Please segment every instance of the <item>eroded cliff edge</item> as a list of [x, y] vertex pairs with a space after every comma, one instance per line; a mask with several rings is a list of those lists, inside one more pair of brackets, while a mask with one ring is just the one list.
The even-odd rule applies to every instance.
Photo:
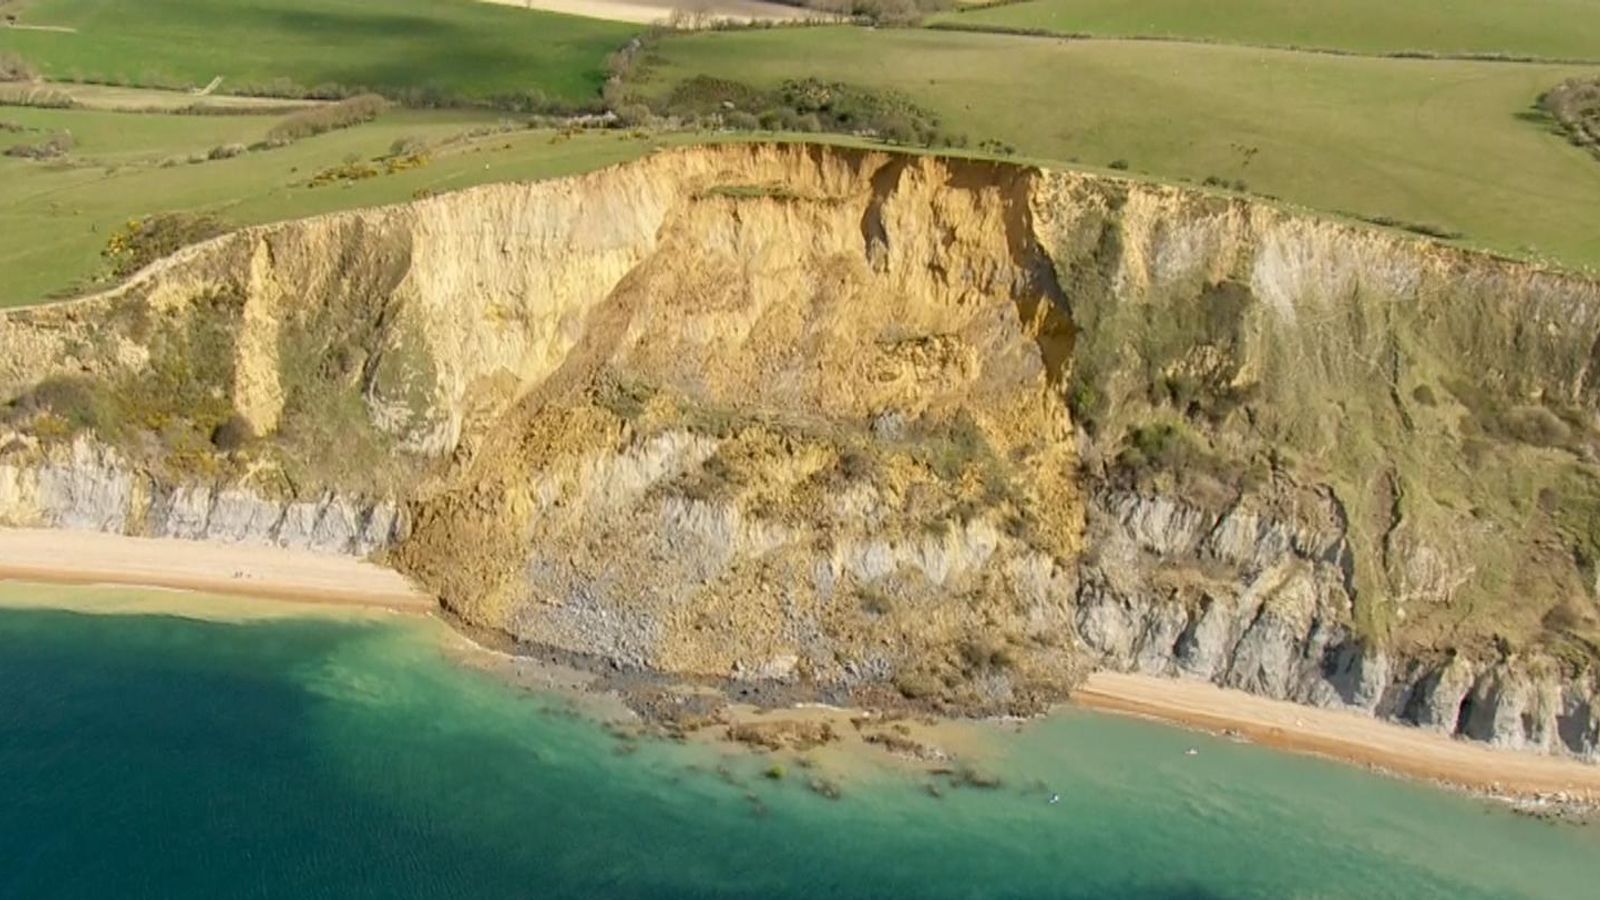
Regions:
[[408, 204], [246, 230], [182, 252], [105, 296], [0, 315], [0, 397], [10, 398], [0, 439], [0, 521], [377, 552], [421, 581], [464, 621], [525, 641], [689, 676], [797, 681], [827, 692], [892, 694], [959, 711], [1029, 709], [1062, 695], [1088, 668], [1103, 666], [1196, 677], [1302, 702], [1346, 707], [1504, 745], [1596, 758], [1600, 488], [1594, 375], [1600, 286], [1580, 278], [1185, 190], [983, 163], [804, 147], [741, 146], [679, 151], [563, 182], [485, 187]]

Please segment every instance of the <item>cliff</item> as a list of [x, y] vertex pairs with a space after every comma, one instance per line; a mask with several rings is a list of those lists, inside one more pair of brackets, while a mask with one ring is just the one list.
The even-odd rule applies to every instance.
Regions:
[[1092, 666], [1196, 677], [1300, 702], [1344, 706], [1503, 745], [1597, 757], [1600, 521], [1594, 357], [1600, 286], [1581, 278], [1180, 189], [990, 164], [806, 147], [741, 146], [679, 151], [562, 182], [486, 187], [397, 206], [250, 229], [181, 252], [104, 296], [0, 315], [0, 390], [12, 435], [0, 441], [0, 520], [380, 553], [429, 587], [463, 620], [525, 641], [689, 676], [797, 681], [827, 692], [891, 693], [954, 711], [1025, 710], [1061, 696]]
[[163, 483], [132, 467], [114, 451], [83, 438], [25, 463], [19, 459], [29, 440], [0, 432], [0, 446], [9, 446], [10, 463], [0, 463], [0, 524], [16, 527], [47, 527], [234, 543], [249, 543], [363, 557], [390, 546], [405, 535], [404, 509], [387, 500], [371, 501], [328, 493], [303, 499], [272, 499], [237, 484], [193, 482]]

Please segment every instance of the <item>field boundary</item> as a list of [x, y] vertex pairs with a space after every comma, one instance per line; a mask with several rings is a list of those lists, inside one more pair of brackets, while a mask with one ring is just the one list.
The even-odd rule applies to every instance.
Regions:
[[[1334, 48], [1268, 43], [1229, 41], [1200, 37], [1099, 34], [1083, 32], [1061, 32], [1040, 28], [946, 22], [931, 22], [920, 26], [923, 30], [998, 35], [1075, 42], [1131, 42], [1237, 48], [1313, 54], [1350, 58], [1519, 64], [1600, 66], [1600, 58], [1568, 58], [1489, 53], [1444, 53], [1420, 50], [1408, 50], [1374, 53]], [[959, 7], [952, 11], [957, 14], [1017, 4], [1028, 0], [1016, 0], [972, 7]]]
[[29, 82], [0, 83], [0, 106], [70, 109], [136, 114], [237, 115], [280, 115], [326, 104], [330, 101], [219, 93], [200, 94], [194, 91], [147, 87], [132, 87], [91, 82], [41, 80]]

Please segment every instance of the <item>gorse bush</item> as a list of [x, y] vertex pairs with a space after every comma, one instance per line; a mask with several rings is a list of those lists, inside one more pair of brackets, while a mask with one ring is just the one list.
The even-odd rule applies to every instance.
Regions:
[[133, 274], [151, 263], [184, 247], [219, 235], [229, 230], [229, 224], [209, 214], [169, 213], [129, 221], [111, 236], [101, 255], [110, 263], [112, 276], [121, 279]]
[[329, 104], [297, 112], [287, 117], [268, 132], [267, 139], [270, 143], [283, 144], [371, 121], [389, 106], [389, 100], [375, 94], [363, 94]]

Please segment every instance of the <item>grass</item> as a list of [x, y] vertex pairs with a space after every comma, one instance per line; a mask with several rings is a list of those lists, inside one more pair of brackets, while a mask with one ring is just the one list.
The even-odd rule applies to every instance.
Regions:
[[1600, 230], [1594, 227], [1594, 210], [1600, 202], [1600, 168], [1588, 154], [1553, 133], [1549, 121], [1532, 113], [1537, 96], [1567, 78], [1599, 71], [1596, 67], [1351, 57], [1227, 46], [1126, 41], [1060, 42], [1018, 36], [940, 31], [816, 28], [691, 34], [669, 38], [654, 50], [639, 90], [659, 98], [696, 75], [742, 81], [766, 91], [813, 71], [852, 85], [895, 91], [939, 117], [942, 132], [1012, 144], [1023, 157], [1101, 167], [1123, 160], [1133, 174], [1199, 183], [1210, 177], [1313, 208], [1461, 233], [1470, 244], [1516, 255], [1551, 258], [1571, 266], [1600, 267]]
[[565, 175], [636, 157], [653, 145], [618, 133], [583, 133], [562, 141], [549, 131], [518, 130], [487, 135], [432, 155], [428, 165], [357, 182], [318, 188], [305, 187], [314, 174], [353, 159], [370, 160], [388, 155], [397, 140], [414, 139], [436, 145], [474, 129], [494, 129], [499, 121], [489, 114], [465, 111], [392, 111], [369, 123], [229, 159], [161, 168], [162, 159], [206, 152], [219, 144], [259, 142], [282, 116], [204, 116], [0, 108], [0, 120], [37, 130], [0, 133], [0, 145], [30, 142], [57, 130], [71, 131], [78, 143], [66, 162], [40, 162], [0, 157], [0, 233], [27, 238], [0, 242], [0, 307], [34, 302], [90, 280], [107, 269], [99, 255], [110, 237], [131, 218], [172, 211], [204, 211], [241, 225], [288, 219], [342, 209], [403, 201], [422, 191], [445, 191], [491, 181], [524, 180]]
[[1595, 0], [1523, 0], [1514, 4], [1496, 0], [1346, 0], [1318, 3], [1288, 0], [1029, 0], [1025, 2], [941, 14], [933, 20], [940, 25], [1001, 28], [1111, 37], [1154, 37], [1266, 46], [1314, 48], [1371, 54], [1418, 52], [1445, 55], [1500, 55], [1546, 59], [1600, 60], [1600, 3]]
[[76, 33], [0, 29], [0, 50], [15, 51], [52, 79], [192, 89], [222, 75], [224, 91], [293, 95], [325, 84], [416, 99], [485, 101], [497, 95], [537, 93], [549, 102], [579, 106], [597, 102], [607, 56], [640, 31], [637, 26], [538, 12], [466, 0], [32, 0], [20, 9], [23, 23], [77, 28]]

